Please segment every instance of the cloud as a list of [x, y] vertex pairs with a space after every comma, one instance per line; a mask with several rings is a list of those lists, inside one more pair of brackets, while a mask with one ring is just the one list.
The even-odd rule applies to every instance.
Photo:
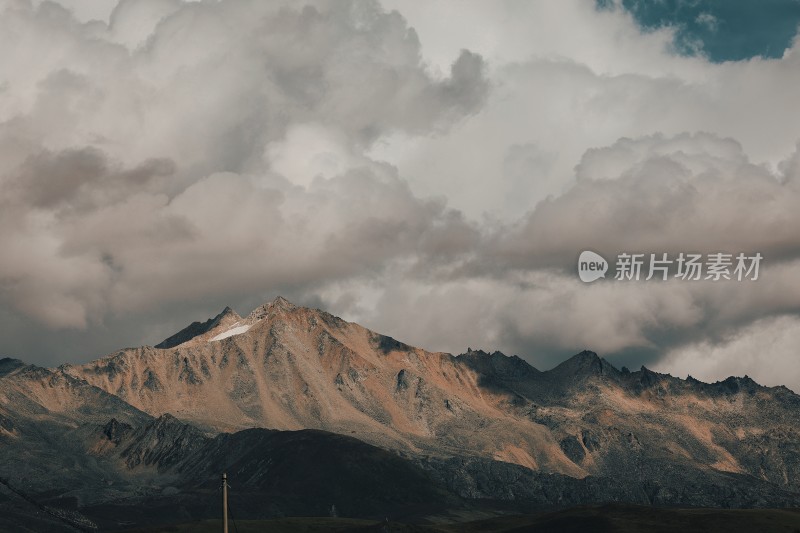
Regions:
[[[397, 166], [419, 194], [446, 194], [452, 206], [468, 213], [485, 212], [512, 221], [549, 196], [558, 196], [571, 186], [575, 177], [574, 168], [587, 150], [612, 145], [621, 138], [636, 138], [660, 133], [668, 138], [686, 133], [704, 132], [737, 141], [753, 163], [775, 166], [793, 150], [800, 136], [800, 124], [785, 119], [784, 112], [797, 107], [797, 98], [788, 88], [800, 84], [797, 45], [787, 50], [782, 59], [768, 60], [759, 58], [716, 64], [702, 58], [678, 56], [671, 47], [674, 29], [665, 28], [645, 33], [625, 11], [614, 9], [597, 11], [592, 2], [560, 2], [554, 7], [546, 3], [506, 1], [491, 4], [447, 1], [416, 4], [390, 3], [408, 17], [423, 42], [423, 58], [441, 67], [457, 47], [466, 47], [488, 58], [488, 71], [495, 87], [482, 111], [456, 125], [446, 136], [413, 138], [400, 133], [375, 146], [374, 155]], [[537, 161], [524, 171], [531, 186], [525, 192], [523, 207], [517, 185], [520, 180], [501, 180], [504, 162], [513, 157], [512, 146], [534, 145], [543, 154], [553, 154], [544, 170]], [[480, 19], [450, 32], [437, 31], [438, 21], [457, 15], [465, 20]]]
[[657, 369], [667, 370], [681, 369], [681, 376], [688, 374], [696, 378], [710, 382], [721, 380], [735, 367], [737, 375], [747, 375], [761, 384], [772, 386], [788, 384], [796, 393], [799, 389], [800, 371], [796, 362], [796, 348], [800, 339], [800, 322], [796, 316], [786, 315], [759, 320], [733, 333], [718, 343], [704, 341], [683, 346], [670, 351], [658, 365]]
[[174, 1], [120, 2], [109, 15], [109, 23], [77, 21], [68, 10], [50, 1], [36, 4], [19, 0], [2, 3], [3, 63], [13, 67], [5, 72], [0, 109], [0, 146], [8, 147], [0, 171], [4, 223], [0, 244], [14, 255], [0, 264], [0, 298], [15, 309], [52, 327], [84, 327], [110, 313], [140, 312], [199, 294], [236, 294], [266, 287], [290, 287], [380, 271], [384, 263], [410, 254], [419, 242], [436, 243], [438, 235], [464, 223], [441, 202], [415, 198], [392, 169], [364, 157], [362, 149], [387, 132], [439, 132], [480, 107], [488, 91], [481, 58], [465, 50], [454, 56], [449, 77], [432, 77], [421, 64], [417, 37], [398, 14], [384, 12], [377, 3], [353, 2], [299, 6], [258, 2], [184, 3]]
[[[752, 164], [735, 141], [706, 134], [681, 134], [671, 138], [655, 135], [634, 140], [625, 138], [604, 149], [590, 149], [576, 166], [576, 184], [562, 195], [542, 201], [521, 223], [493, 239], [483, 257], [490, 262], [516, 268], [572, 267], [574, 259], [581, 250], [592, 249], [613, 258], [621, 252], [658, 253], [702, 252], [764, 253], [772, 262], [800, 257], [800, 243], [797, 236], [800, 217], [791, 206], [800, 201], [800, 177], [789, 163], [781, 164], [785, 172], [774, 173], [763, 166]], [[798, 156], [794, 153], [786, 159], [791, 161]]]
[[[314, 304], [422, 347], [458, 352], [469, 346], [518, 353], [544, 369], [582, 348], [595, 349], [620, 364], [688, 365], [688, 354], [709, 353], [707, 372], [743, 373], [749, 363], [718, 349], [737, 345], [740, 331], [755, 342], [779, 327], [792, 327], [800, 309], [798, 290], [800, 161], [800, 123], [788, 119], [799, 105], [795, 89], [800, 83], [797, 43], [780, 58], [717, 63], [674, 53], [675, 29], [645, 30], [622, 8], [597, 9], [593, 2], [316, 2], [124, 0], [116, 4], [0, 0], [0, 86], [0, 285], [1, 349], [39, 363], [83, 359], [128, 344], [157, 342], [192, 320], [204, 319], [229, 303], [243, 313], [279, 292], [301, 303]], [[758, 282], [579, 282], [574, 270], [578, 254], [589, 248], [610, 258], [620, 252], [762, 252], [765, 261]], [[778, 347], [775, 356], [788, 365], [788, 350]]]
[[[796, 149], [775, 170], [751, 163], [738, 142], [705, 133], [666, 136], [658, 134], [634, 139], [622, 139], [608, 147], [588, 150], [576, 167], [575, 184], [564, 193], [539, 203], [528, 215], [510, 224], [485, 225], [470, 252], [442, 275], [408, 280], [408, 272], [396, 273], [378, 298], [363, 295], [372, 290], [351, 285], [349, 302], [373, 301], [369, 307], [342, 307], [367, 325], [433, 349], [458, 352], [475, 345], [521, 355], [543, 369], [584, 348], [594, 349], [618, 364], [664, 364], [662, 358], [683, 346], [712, 346], [725, 342], [744, 327], [756, 331], [774, 317], [795, 316], [800, 310], [800, 291], [795, 290], [800, 269], [800, 220], [792, 206], [800, 203]], [[647, 282], [606, 280], [587, 285], [579, 281], [575, 268], [579, 252], [588, 249], [598, 251], [613, 263], [619, 253], [667, 253], [673, 261], [679, 253], [759, 253], [764, 256], [757, 281], [688, 281], [677, 279]], [[743, 373], [734, 357], [727, 373]], [[336, 302], [343, 297], [340, 287], [326, 300]], [[758, 356], [765, 365], [772, 354], [765, 352]], [[791, 364], [782, 351], [780, 364]], [[417, 311], [400, 320], [409, 308]]]

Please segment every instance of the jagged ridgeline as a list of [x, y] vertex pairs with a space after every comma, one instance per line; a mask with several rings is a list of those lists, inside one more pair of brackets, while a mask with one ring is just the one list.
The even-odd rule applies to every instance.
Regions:
[[[539, 371], [519, 357], [471, 350], [458, 356], [416, 348], [321, 311], [297, 306], [279, 297], [243, 317], [228, 307], [206, 322], [196, 322], [154, 347], [124, 349], [91, 363], [44, 369], [6, 358], [0, 364], [0, 528], [33, 521], [33, 531], [122, 528], [146, 520], [157, 523], [215, 516], [219, 473], [227, 470], [241, 517], [327, 514], [333, 506], [341, 516], [424, 516], [487, 506], [520, 511], [609, 501], [664, 505], [739, 507], [800, 507], [800, 397], [784, 387], [764, 388], [746, 377], [708, 384], [690, 378], [685, 380], [647, 370], [621, 371], [591, 351], [581, 352], [551, 370]], [[138, 511], [148, 507], [147, 519]]]

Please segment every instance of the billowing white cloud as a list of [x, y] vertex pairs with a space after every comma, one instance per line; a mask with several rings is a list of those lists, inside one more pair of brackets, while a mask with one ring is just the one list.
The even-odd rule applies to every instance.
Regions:
[[314, 284], [382, 270], [383, 263], [415, 253], [418, 244], [466, 223], [447, 211], [443, 202], [415, 198], [393, 169], [363, 156], [364, 149], [386, 132], [437, 132], [479, 108], [488, 90], [480, 57], [465, 51], [454, 56], [449, 77], [433, 78], [421, 64], [418, 38], [399, 15], [384, 12], [377, 3], [353, 2], [299, 6], [259, 2], [184, 3], [170, 0], [121, 1], [109, 15], [109, 22], [81, 22], [59, 4], [7, 0], [0, 5], [0, 60], [4, 64], [0, 105], [0, 175], [3, 224], [0, 245], [14, 256], [0, 264], [0, 299], [20, 311], [53, 327], [81, 327], [110, 313], [140, 312], [167, 302], [274, 287]]
[[344, 173], [348, 170], [367, 164], [367, 161], [353, 150], [347, 137], [339, 132], [318, 124], [298, 124], [290, 126], [285, 137], [268, 145], [265, 156], [274, 171], [284, 176], [291, 176], [292, 182], [307, 186], [317, 177], [330, 178]]
[[[445, 57], [462, 46], [486, 56], [494, 89], [483, 111], [457, 125], [447, 136], [410, 139], [402, 133], [375, 146], [374, 155], [395, 164], [418, 193], [447, 195], [452, 206], [470, 213], [487, 212], [511, 221], [550, 195], [559, 195], [574, 183], [574, 167], [587, 150], [609, 146], [623, 137], [636, 138], [659, 133], [669, 138], [684, 133], [706, 132], [736, 141], [754, 164], [777, 165], [794, 147], [800, 137], [800, 125], [786, 116], [800, 109], [793, 87], [800, 85], [800, 54], [797, 43], [779, 60], [761, 59], [715, 64], [698, 57], [680, 57], [671, 49], [672, 33], [667, 29], [644, 33], [626, 12], [619, 9], [596, 11], [594, 3], [578, 0], [555, 3], [506, 0], [492, 3], [448, 1], [418, 3], [388, 2], [407, 17], [423, 41], [423, 57], [435, 65], [446, 66]], [[520, 177], [510, 177], [508, 161], [515, 159], [517, 146], [532, 146], [549, 158], [531, 158], [528, 167], [513, 166], [517, 176], [524, 173], [529, 185], [519, 189]], [[439, 21], [457, 18], [464, 22], [453, 31], [437, 31]]]
[[615, 256], [621, 252], [658, 253], [703, 252], [752, 253], [761, 252], [773, 262], [798, 257], [800, 250], [797, 231], [800, 226], [800, 215], [791, 207], [800, 201], [800, 178], [791, 162], [797, 158], [797, 152], [790, 154], [777, 171], [751, 163], [735, 141], [706, 134], [683, 134], [670, 138], [657, 135], [634, 140], [624, 138], [607, 148], [588, 150], [576, 168], [576, 184], [562, 195], [543, 201], [519, 223], [496, 236], [479, 260], [495, 265], [520, 268], [555, 267], [566, 265], [583, 249], [594, 249]]
[[[674, 53], [671, 29], [644, 33], [621, 8], [597, 10], [592, 1], [343, 2], [123, 0], [119, 2], [0, 0], [0, 284], [1, 350], [36, 350], [16, 355], [41, 362], [85, 357], [120, 345], [113, 335], [128, 331], [125, 342], [154, 342], [225, 304], [248, 306], [281, 292], [426, 348], [458, 351], [470, 346], [515, 352], [546, 368], [568, 353], [588, 347], [625, 363], [641, 361], [665, 370], [739, 374], [772, 356], [789, 366], [789, 339], [771, 354], [726, 357], [726, 347], [739, 354], [771, 332], [794, 330], [800, 305], [800, 216], [800, 122], [790, 119], [800, 111], [800, 43], [778, 58], [716, 64]], [[765, 261], [758, 282], [580, 282], [573, 271], [579, 253], [588, 248], [610, 257], [619, 252], [762, 252]]]
[[[694, 355], [729, 338], [745, 327], [755, 334], [774, 317], [793, 315], [800, 310], [800, 218], [793, 206], [800, 204], [797, 148], [774, 168], [751, 163], [738, 142], [706, 133], [665, 136], [658, 134], [632, 139], [623, 138], [608, 147], [588, 150], [575, 168], [575, 184], [559, 195], [541, 202], [529, 214], [510, 224], [486, 224], [472, 252], [445, 273], [410, 281], [404, 273], [396, 274], [378, 299], [362, 294], [375, 289], [350, 286], [351, 297], [343, 298], [341, 286], [328, 299], [375, 329], [395, 331], [399, 337], [439, 350], [460, 351], [471, 345], [521, 354], [539, 367], [548, 368], [566, 355], [589, 347], [622, 364], [674, 364], [676, 373], [684, 372], [678, 358], [659, 359], [679, 346], [692, 346]], [[674, 261], [680, 253], [763, 255], [757, 280], [723, 281], [670, 279], [645, 282], [646, 270], [639, 281], [606, 280], [587, 285], [578, 280], [575, 267], [580, 251], [597, 250], [613, 263], [619, 253], [667, 254]], [[780, 358], [779, 365], [793, 365], [793, 356], [784, 350], [774, 354], [765, 351], [753, 356], [767, 365], [770, 357]], [[731, 357], [726, 374], [743, 374], [737, 358]], [[797, 380], [785, 383], [798, 389]], [[366, 307], [356, 303], [370, 301]]]

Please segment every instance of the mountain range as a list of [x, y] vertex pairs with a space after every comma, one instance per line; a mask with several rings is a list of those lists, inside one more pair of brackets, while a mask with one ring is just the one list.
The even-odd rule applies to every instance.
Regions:
[[103, 530], [215, 517], [220, 472], [228, 471], [234, 504], [242, 517], [303, 516], [403, 517], [415, 520], [454, 520], [465, 513], [529, 512], [533, 510], [605, 502], [671, 506], [748, 507], [799, 507], [800, 499], [800, 397], [785, 387], [764, 387], [745, 376], [708, 384], [689, 377], [685, 380], [648, 370], [619, 370], [593, 352], [583, 351], [550, 370], [540, 371], [516, 356], [470, 350], [459, 355], [425, 351], [319, 310], [297, 306], [280, 297], [241, 317], [229, 307], [205, 322], [196, 322], [157, 345], [123, 349], [87, 364], [42, 368], [13, 359], [0, 359], [0, 528], [16, 531]]

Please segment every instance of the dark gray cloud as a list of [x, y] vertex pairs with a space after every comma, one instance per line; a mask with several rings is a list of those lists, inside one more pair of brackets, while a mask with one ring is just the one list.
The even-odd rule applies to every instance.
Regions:
[[76, 148], [64, 150], [56, 154], [46, 150], [28, 157], [21, 166], [17, 174], [7, 178], [5, 201], [26, 204], [36, 209], [86, 211], [120, 200], [133, 192], [152, 189], [151, 182], [158, 178], [167, 178], [175, 172], [175, 163], [168, 159], [149, 159], [130, 169], [114, 168], [108, 161], [104, 153], [93, 146], [80, 149]]

